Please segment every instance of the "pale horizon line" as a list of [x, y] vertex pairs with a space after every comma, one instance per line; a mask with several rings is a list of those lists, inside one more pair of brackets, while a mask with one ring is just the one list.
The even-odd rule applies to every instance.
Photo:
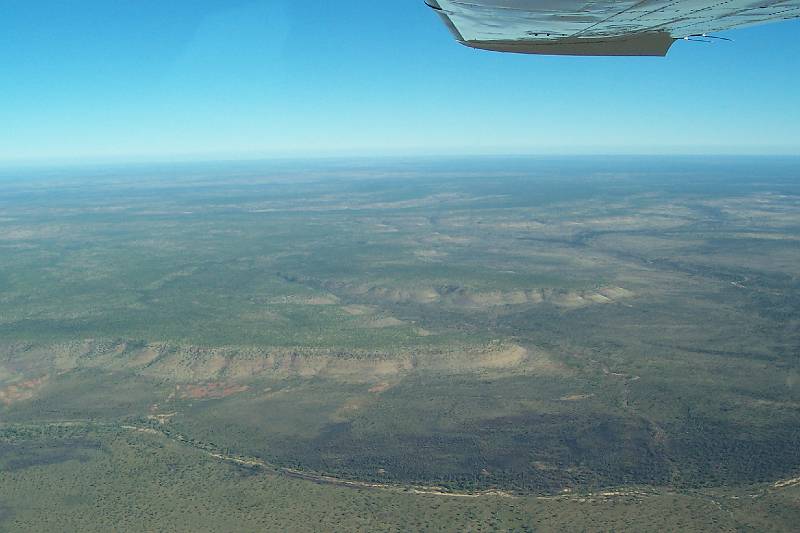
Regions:
[[739, 150], [677, 151], [673, 152], [655, 151], [623, 151], [619, 150], [597, 151], [541, 151], [475, 152], [455, 150], [451, 151], [444, 150], [440, 152], [389, 152], [349, 151], [309, 153], [252, 154], [202, 154], [93, 156], [20, 158], [0, 159], [0, 169], [105, 166], [132, 166], [164, 164], [169, 165], [226, 163], [246, 163], [291, 161], [404, 160], [450, 159], [539, 158], [545, 159], [606, 157], [611, 158], [697, 158], [704, 157], [727, 158], [800, 158], [800, 150], [782, 151], [751, 151]]

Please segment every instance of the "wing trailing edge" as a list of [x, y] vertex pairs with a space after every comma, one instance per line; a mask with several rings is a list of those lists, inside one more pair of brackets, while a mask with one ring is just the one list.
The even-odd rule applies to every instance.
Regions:
[[665, 32], [651, 32], [616, 37], [600, 38], [584, 38], [548, 40], [524, 40], [470, 41], [458, 40], [461, 44], [473, 48], [492, 51], [528, 54], [561, 55], [594, 56], [665, 56], [676, 39]]

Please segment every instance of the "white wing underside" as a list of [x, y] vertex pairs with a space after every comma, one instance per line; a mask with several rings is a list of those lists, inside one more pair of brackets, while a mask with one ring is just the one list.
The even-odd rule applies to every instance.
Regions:
[[439, 14], [459, 42], [471, 47], [506, 52], [579, 55], [665, 55], [675, 39], [712, 33], [729, 29], [800, 17], [800, 0], [672, 0], [617, 1], [603, 0], [425, 0]]

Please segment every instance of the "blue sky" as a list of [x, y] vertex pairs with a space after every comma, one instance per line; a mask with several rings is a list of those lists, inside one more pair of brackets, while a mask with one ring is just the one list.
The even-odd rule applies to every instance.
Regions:
[[727, 32], [736, 41], [710, 44], [677, 42], [667, 58], [586, 58], [522, 56], [476, 51], [457, 45], [440, 21], [420, 0], [373, 2], [261, 0], [110, 1], [5, 0], [0, 25], [0, 161], [209, 159], [320, 155], [527, 153], [532, 154], [611, 153], [800, 153], [800, 20]]

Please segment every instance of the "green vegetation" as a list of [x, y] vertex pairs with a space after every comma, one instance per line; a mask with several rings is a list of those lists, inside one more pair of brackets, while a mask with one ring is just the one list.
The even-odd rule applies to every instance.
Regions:
[[351, 488], [293, 478], [285, 474], [210, 457], [207, 452], [159, 435], [106, 425], [76, 424], [0, 429], [0, 490], [3, 514], [0, 530], [17, 531], [221, 531], [308, 531], [331, 530], [362, 531], [476, 530], [548, 531], [669, 530], [771, 531], [792, 530], [800, 514], [796, 504], [800, 489], [797, 485], [781, 488], [765, 485], [749, 487], [746, 496], [723, 490], [684, 493], [641, 487], [577, 495], [511, 497], [497, 494], [462, 497], [408, 491], [400, 487], [379, 489]]
[[228, 168], [123, 169], [79, 178], [65, 176], [0, 178], [0, 524], [14, 530], [48, 530], [58, 523], [75, 530], [235, 530], [239, 529], [450, 530], [790, 529], [798, 518], [797, 494], [800, 471], [800, 191], [797, 160], [518, 160], [387, 162], [384, 167], [274, 168], [257, 165]]

